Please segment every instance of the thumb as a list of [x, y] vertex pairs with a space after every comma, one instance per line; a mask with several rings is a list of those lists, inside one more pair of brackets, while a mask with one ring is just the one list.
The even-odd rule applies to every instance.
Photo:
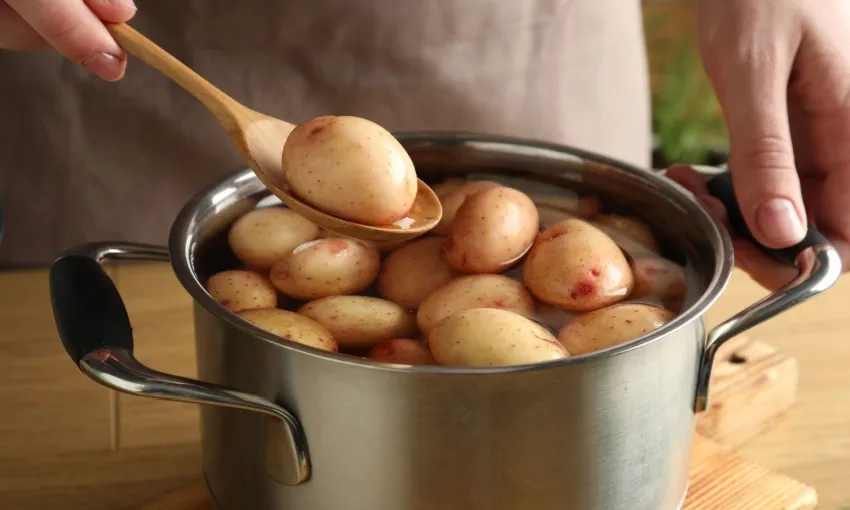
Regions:
[[774, 55], [767, 58], [746, 60], [738, 68], [723, 74], [728, 78], [719, 86], [723, 91], [718, 98], [727, 120], [730, 136], [730, 151], [729, 168], [732, 174], [737, 198], [743, 215], [752, 234], [761, 244], [774, 249], [791, 246], [801, 241], [806, 235], [806, 214], [801, 194], [800, 183], [796, 168], [787, 110], [787, 88], [792, 56], [787, 59]]

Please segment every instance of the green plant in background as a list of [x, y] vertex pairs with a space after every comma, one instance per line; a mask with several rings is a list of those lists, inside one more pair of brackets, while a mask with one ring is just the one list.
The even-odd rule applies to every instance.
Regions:
[[707, 158], [710, 150], [726, 150], [728, 135], [721, 111], [711, 88], [707, 81], [695, 49], [683, 47], [672, 57], [659, 77], [658, 87], [653, 99], [653, 111], [652, 115], [653, 131], [660, 146], [661, 155], [667, 162], [683, 162], [697, 164], [708, 163]]
[[673, 2], [657, 3], [644, 0], [644, 19], [653, 85], [653, 95], [652, 126], [657, 145], [655, 156], [665, 164], [680, 162], [699, 164], [709, 163], [708, 158], [712, 151], [726, 152], [728, 144], [728, 135], [721, 111], [701, 64], [695, 38], [695, 10], [688, 2]]

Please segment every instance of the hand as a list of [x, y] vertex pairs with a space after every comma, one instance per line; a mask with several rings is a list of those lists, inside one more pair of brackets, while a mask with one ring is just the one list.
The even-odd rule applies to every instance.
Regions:
[[53, 48], [66, 57], [106, 80], [114, 81], [122, 78], [126, 65], [126, 55], [105, 28], [103, 21], [115, 23], [126, 22], [137, 12], [132, 0], [0, 0], [0, 49], [27, 50]]
[[[730, 169], [743, 215], [755, 238], [768, 247], [781, 249], [795, 244], [804, 238], [807, 218], [825, 234], [839, 251], [846, 271], [850, 265], [850, 2], [842, 0], [820, 0], [813, 2], [794, 0], [698, 0], [700, 50], [704, 66], [720, 103], [730, 134]], [[736, 239], [736, 257], [740, 266], [762, 285], [772, 289], [790, 281], [797, 272], [779, 266], [748, 243]], [[668, 175], [689, 188], [717, 215], [723, 215], [722, 205], [708, 197], [704, 186], [684, 168], [670, 168]]]

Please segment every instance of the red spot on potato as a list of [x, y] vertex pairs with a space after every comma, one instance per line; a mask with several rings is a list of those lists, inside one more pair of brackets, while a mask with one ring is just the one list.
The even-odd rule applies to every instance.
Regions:
[[597, 268], [591, 268], [589, 272], [590, 272], [591, 275], [597, 277], [601, 275], [601, 271]]
[[575, 299], [592, 295], [596, 292], [597, 287], [595, 283], [588, 279], [583, 279], [575, 284], [572, 288], [570, 292], [570, 298]]
[[344, 239], [334, 238], [328, 238], [328, 248], [331, 253], [332, 254], [336, 255], [341, 253], [348, 249], [349, 245], [348, 241]]

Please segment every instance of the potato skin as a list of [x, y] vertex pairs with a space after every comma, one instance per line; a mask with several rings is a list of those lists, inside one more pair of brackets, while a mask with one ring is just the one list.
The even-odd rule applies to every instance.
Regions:
[[306, 202], [328, 213], [350, 221], [379, 226], [388, 225], [406, 217], [414, 202], [418, 189], [418, 181], [412, 160], [398, 141], [382, 127], [366, 119], [348, 116], [321, 116], [298, 125], [290, 134], [285, 143], [282, 158], [283, 169], [294, 194]]
[[630, 298], [637, 299], [650, 297], [658, 299], [665, 308], [676, 313], [680, 313], [687, 293], [687, 284], [684, 269], [681, 265], [662, 257], [648, 257], [635, 258], [631, 263], [635, 280], [635, 284]]
[[361, 240], [341, 235], [323, 228], [322, 227], [318, 238], [326, 238], [335, 237], [355, 241], [369, 248], [376, 248], [380, 253], [385, 255], [391, 253], [404, 246], [413, 242], [419, 238], [401, 240], [399, 241], [388, 241], [380, 242], [365, 240]]
[[233, 312], [237, 312], [248, 309], [276, 308], [277, 304], [277, 292], [268, 279], [264, 276], [250, 270], [227, 270], [215, 274], [208, 279], [206, 289], [215, 300]]
[[584, 314], [564, 325], [559, 332], [558, 338], [573, 355], [578, 355], [592, 352], [625, 343], [657, 329], [671, 321], [676, 315], [668, 310], [655, 306], [643, 304], [621, 303]]
[[451, 192], [469, 182], [463, 178], [448, 178], [440, 182], [430, 186], [432, 190], [441, 200]]
[[626, 251], [633, 255], [643, 253], [660, 253], [660, 246], [658, 241], [647, 223], [635, 217], [616, 214], [599, 214], [593, 219], [592, 224], [604, 232]]
[[315, 320], [330, 332], [342, 348], [355, 348], [368, 347], [395, 338], [406, 338], [415, 336], [417, 331], [414, 316], [398, 304], [383, 299], [364, 296], [331, 296], [312, 301], [302, 306], [297, 312]]
[[532, 244], [539, 229], [539, 217], [537, 208], [528, 196], [517, 190], [502, 185], [480, 191], [468, 198], [458, 210], [453, 222], [451, 230], [444, 248], [444, 256], [448, 265], [454, 269], [468, 273], [500, 273], [517, 264]]
[[457, 278], [440, 287], [428, 295], [420, 304], [417, 314], [417, 320], [420, 330], [426, 335], [438, 323], [446, 317], [465, 310], [476, 308], [490, 308], [506, 310], [527, 317], [533, 317], [535, 312], [534, 299], [522, 284], [507, 276], [487, 274], [483, 275], [468, 275]]
[[318, 226], [285, 207], [275, 206], [252, 210], [234, 222], [228, 233], [228, 243], [235, 256], [248, 267], [261, 272], [269, 271], [273, 264], [286, 256], [299, 245], [317, 238], [320, 232]]
[[314, 320], [290, 311], [278, 309], [252, 309], [239, 312], [239, 316], [257, 326], [273, 334], [295, 342], [331, 352], [338, 352], [338, 345], [331, 333]]
[[432, 229], [432, 233], [442, 236], [448, 235], [451, 231], [452, 224], [458, 210], [468, 198], [480, 191], [500, 186], [499, 183], [492, 181], [474, 181], [461, 184], [441, 195], [438, 194], [443, 210], [443, 214], [439, 223]]
[[356, 241], [340, 238], [323, 238], [301, 245], [272, 267], [269, 277], [273, 285], [283, 294], [298, 299], [307, 300], [334, 295], [354, 294], [364, 290], [376, 280], [380, 269], [380, 255], [377, 249], [364, 246]]
[[418, 365], [433, 365], [437, 364], [427, 345], [423, 342], [418, 340], [406, 338], [396, 338], [374, 345], [371, 349], [368, 356], [369, 359], [399, 364]]
[[560, 307], [571, 312], [585, 312], [609, 306], [626, 298], [632, 290], [634, 283], [632, 270], [625, 256], [615, 242], [600, 230], [585, 221], [577, 219], [566, 219], [553, 225], [540, 234], [525, 261], [523, 269], [523, 280], [532, 294], [543, 302]]
[[378, 286], [381, 296], [410, 310], [416, 310], [426, 296], [460, 274], [447, 265], [442, 256], [442, 249], [446, 238], [438, 237], [430, 237], [417, 240], [395, 251], [384, 260], [378, 279]]
[[435, 359], [442, 365], [476, 367], [502, 366], [545, 362], [569, 357], [569, 351], [546, 329], [533, 321], [515, 313], [500, 309], [478, 308], [456, 313], [439, 322], [428, 336], [428, 344]]

